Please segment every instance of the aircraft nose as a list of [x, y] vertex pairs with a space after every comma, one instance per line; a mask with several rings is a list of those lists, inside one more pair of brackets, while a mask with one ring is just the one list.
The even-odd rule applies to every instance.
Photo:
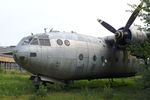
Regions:
[[28, 61], [27, 57], [28, 59], [27, 54], [27, 48], [16, 48], [16, 50], [15, 50], [13, 55], [14, 59], [16, 62], [17, 63], [22, 67], [25, 67], [27, 64], [27, 59]]

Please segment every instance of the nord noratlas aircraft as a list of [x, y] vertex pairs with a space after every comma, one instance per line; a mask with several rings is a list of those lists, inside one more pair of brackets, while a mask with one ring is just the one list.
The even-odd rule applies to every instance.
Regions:
[[99, 37], [95, 37], [83, 35], [77, 33], [71, 32], [70, 33], [66, 32], [61, 32], [50, 30], [52, 31], [40, 34], [31, 35], [23, 38], [19, 43], [16, 48], [14, 52], [14, 58], [17, 63], [22, 67], [33, 74], [30, 79], [32, 79], [35, 86], [39, 87], [40, 83], [46, 84], [46, 82], [53, 83], [57, 82], [58, 83], [68, 83], [74, 80], [88, 79], [89, 80], [93, 79], [106, 78], [112, 78], [127, 77], [134, 76], [137, 72], [136, 70], [138, 66], [138, 59], [130, 54], [126, 49], [128, 45], [133, 44], [137, 42], [142, 42], [146, 39], [150, 38], [150, 33], [145, 33], [139, 30], [135, 27], [130, 28], [142, 8], [143, 3], [142, 1], [132, 14], [125, 26], [117, 30], [110, 25], [104, 21], [98, 19], [98, 22], [108, 30], [114, 34], [113, 36]]

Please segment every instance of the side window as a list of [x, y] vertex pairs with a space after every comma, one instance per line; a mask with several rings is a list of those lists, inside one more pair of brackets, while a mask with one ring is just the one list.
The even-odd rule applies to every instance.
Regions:
[[45, 46], [50, 46], [50, 40], [48, 39], [39, 39], [40, 43], [40, 45]]
[[65, 40], [64, 42], [66, 46], [69, 46], [70, 44], [69, 40]]
[[57, 42], [58, 45], [62, 45], [63, 43], [64, 42], [60, 39], [58, 39]]
[[38, 39], [36, 38], [34, 38], [30, 44], [33, 45], [38, 45], [39, 43], [38, 44]]
[[79, 56], [79, 60], [83, 60], [83, 54], [80, 54]]
[[96, 61], [97, 60], [97, 56], [95, 54], [93, 57], [93, 61]]

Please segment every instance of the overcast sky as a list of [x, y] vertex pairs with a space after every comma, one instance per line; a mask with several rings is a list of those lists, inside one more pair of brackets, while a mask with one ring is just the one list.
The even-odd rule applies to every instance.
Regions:
[[103, 19], [112, 25], [117, 29], [125, 25], [126, 21], [127, 21], [131, 14], [124, 11], [132, 9], [127, 5], [127, 3], [134, 4], [139, 4], [141, 0], [0, 0], [0, 44], [1, 46], [5, 46], [16, 45], [20, 40], [22, 38], [25, 36], [29, 35], [32, 33], [39, 33], [44, 32], [43, 28], [54, 28], [54, 30], [66, 31], [68, 32], [72, 31], [76, 31], [77, 33], [90, 35], [95, 36], [99, 36], [110, 35], [110, 33], [105, 29], [97, 22], [97, 18]]

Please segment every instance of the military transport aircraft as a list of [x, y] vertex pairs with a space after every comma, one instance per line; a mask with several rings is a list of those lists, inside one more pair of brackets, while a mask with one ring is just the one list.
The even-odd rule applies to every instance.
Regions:
[[114, 34], [113, 36], [109, 36], [101, 38], [102, 37], [95, 37], [83, 35], [73, 32], [67, 33], [69, 32], [62, 32], [50, 30], [52, 31], [40, 34], [37, 34], [25, 37], [20, 41], [16, 48], [14, 52], [14, 58], [17, 63], [25, 69], [33, 74], [30, 79], [31, 79], [36, 87], [39, 87], [40, 83], [47, 83], [45, 82], [54, 83], [54, 82], [61, 83], [68, 83], [74, 80], [88, 79], [111, 78], [128, 77], [136, 75], [136, 71], [138, 64], [138, 59], [129, 53], [126, 48], [129, 44], [137, 42], [141, 42], [148, 38], [150, 38], [150, 34], [139, 31], [136, 27], [130, 28], [130, 27], [138, 15], [138, 14], [142, 8], [143, 0], [132, 14], [125, 26], [117, 30], [110, 25], [104, 21], [98, 19], [98, 22], [108, 30]]

